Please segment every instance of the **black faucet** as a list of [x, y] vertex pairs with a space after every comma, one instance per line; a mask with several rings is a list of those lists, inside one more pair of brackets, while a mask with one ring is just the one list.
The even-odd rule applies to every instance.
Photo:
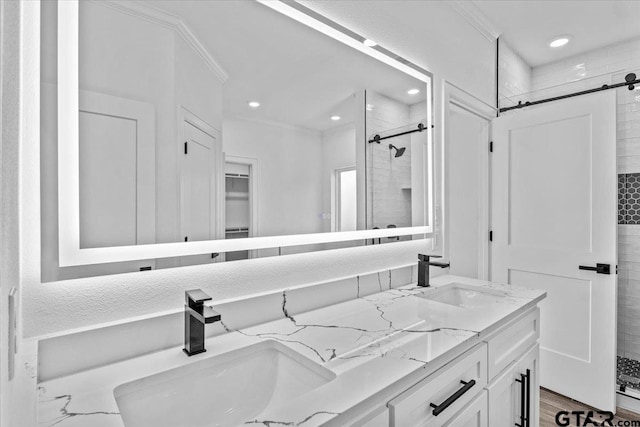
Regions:
[[199, 289], [191, 290], [185, 292], [185, 321], [184, 326], [185, 330], [185, 334], [184, 338], [185, 346], [183, 350], [189, 357], [206, 351], [204, 345], [205, 337], [204, 332], [206, 323], [213, 323], [221, 320], [221, 315], [211, 308], [204, 305], [204, 302], [212, 300], [211, 297]]
[[447, 262], [438, 262], [430, 261], [430, 258], [442, 258], [437, 255], [430, 255], [418, 254], [419, 263], [418, 264], [418, 286], [425, 287], [429, 287], [429, 266], [436, 266], [442, 268], [449, 268], [451, 263]]

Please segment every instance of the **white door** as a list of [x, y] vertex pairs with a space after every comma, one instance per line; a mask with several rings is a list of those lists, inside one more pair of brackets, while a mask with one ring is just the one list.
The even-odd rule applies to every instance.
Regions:
[[154, 105], [89, 91], [81, 91], [79, 118], [80, 248], [89, 248], [136, 245], [155, 243], [155, 168]]
[[[492, 281], [547, 290], [547, 298], [541, 303], [541, 353], [540, 360], [541, 386], [603, 410], [615, 411], [616, 337], [617, 188], [616, 165], [616, 108], [614, 91], [607, 91], [526, 108], [493, 120], [494, 151], [492, 155]], [[597, 263], [610, 265], [611, 274], [602, 274], [578, 267], [596, 267]]]
[[[216, 239], [216, 204], [217, 200], [216, 191], [216, 138], [200, 129], [186, 119], [183, 123], [183, 134], [185, 138], [183, 145], [184, 159], [182, 167], [182, 199], [181, 218], [184, 241], [200, 241]], [[181, 264], [186, 265], [199, 264], [216, 261], [217, 254], [205, 254], [186, 257], [182, 257]]]

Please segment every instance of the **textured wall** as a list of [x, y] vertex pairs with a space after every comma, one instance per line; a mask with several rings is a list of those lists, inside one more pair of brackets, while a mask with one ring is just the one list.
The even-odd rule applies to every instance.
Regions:
[[320, 252], [187, 267], [47, 283], [29, 282], [25, 288], [25, 335], [39, 335], [57, 332], [179, 309], [184, 303], [184, 290], [200, 288], [213, 297], [214, 301], [226, 300], [298, 285], [319, 283], [401, 265], [417, 262], [417, 253], [428, 250], [427, 240], [368, 247], [359, 247]]
[[[623, 81], [628, 72], [640, 72], [640, 38], [598, 49], [561, 61], [538, 67], [532, 68], [532, 88], [536, 99], [575, 91]], [[628, 225], [623, 219], [618, 226], [618, 260], [619, 264], [618, 287], [618, 355], [640, 361], [640, 226], [636, 224]], [[629, 91], [625, 88], [617, 89], [617, 153], [619, 174], [634, 174], [640, 172], [640, 86], [633, 91]]]
[[19, 145], [14, 143], [19, 137], [19, 85], [19, 53], [17, 49], [20, 24], [17, 18], [18, 2], [0, 2], [0, 61], [1, 91], [0, 102], [1, 132], [2, 137], [0, 147], [0, 315], [0, 389], [0, 425], [10, 425], [10, 410], [12, 403], [9, 398], [14, 392], [15, 386], [8, 380], [8, 360], [7, 356], [8, 330], [8, 294], [11, 288], [19, 285], [19, 273], [18, 200], [17, 169], [19, 153]]

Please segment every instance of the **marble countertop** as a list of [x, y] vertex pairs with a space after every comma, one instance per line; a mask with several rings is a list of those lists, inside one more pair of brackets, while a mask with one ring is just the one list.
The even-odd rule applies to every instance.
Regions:
[[[266, 340], [275, 340], [334, 372], [336, 379], [277, 408], [269, 408], [244, 424], [274, 426], [317, 426], [331, 421], [397, 382], [423, 370], [432, 371], [475, 344], [505, 321], [533, 307], [546, 296], [544, 291], [520, 288], [454, 276], [441, 276], [432, 280], [433, 287], [425, 288], [409, 285], [308, 312], [293, 315], [287, 311], [287, 291], [282, 292], [282, 319], [244, 329], [232, 331], [205, 341], [208, 352], [187, 358], [179, 347], [147, 355], [38, 384], [38, 426], [49, 427], [124, 427], [112, 390], [118, 385]], [[486, 288], [505, 294], [487, 308], [460, 307], [417, 297], [416, 294], [435, 292], [438, 287], [454, 282]]]

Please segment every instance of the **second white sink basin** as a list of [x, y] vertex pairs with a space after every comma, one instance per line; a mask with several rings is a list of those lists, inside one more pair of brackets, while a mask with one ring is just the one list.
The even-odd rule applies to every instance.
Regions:
[[268, 407], [276, 407], [331, 381], [336, 376], [333, 372], [315, 363], [276, 341], [266, 341], [209, 358], [121, 385], [113, 391], [123, 420], [126, 427], [202, 427], [239, 425], [251, 420]]
[[496, 303], [506, 297], [506, 293], [496, 290], [483, 289], [481, 292], [477, 287], [456, 283], [452, 283], [429, 290], [421, 294], [417, 295], [422, 298], [439, 302], [463, 308], [475, 308], [486, 307]]

